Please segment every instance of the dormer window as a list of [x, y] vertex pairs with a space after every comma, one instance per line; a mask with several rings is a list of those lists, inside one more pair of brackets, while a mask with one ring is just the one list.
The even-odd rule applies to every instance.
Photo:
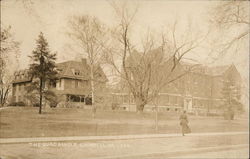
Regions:
[[77, 76], [81, 75], [80, 74], [80, 70], [74, 69], [72, 69], [73, 74]]

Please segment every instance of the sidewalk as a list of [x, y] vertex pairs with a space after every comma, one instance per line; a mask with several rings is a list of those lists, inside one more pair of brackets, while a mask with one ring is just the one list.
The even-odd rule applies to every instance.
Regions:
[[[175, 157], [180, 158], [187, 155], [191, 156], [199, 154], [216, 152], [216, 154], [219, 154], [220, 150], [226, 152], [220, 156], [216, 155], [214, 158], [222, 157], [227, 158], [239, 158], [242, 156], [246, 158], [246, 152], [249, 148], [248, 140], [249, 138], [247, 132], [227, 132], [223, 133], [202, 133], [190, 134], [184, 137], [177, 134], [165, 134], [135, 135], [113, 136], [92, 136], [91, 139], [87, 136], [81, 137], [74, 137], [36, 138], [28, 138], [29, 140], [23, 141], [24, 143], [13, 142], [13, 143], [0, 144], [0, 156], [7, 158], [17, 158], [21, 156], [24, 159], [34, 159], [32, 158], [41, 159], [49, 158], [72, 159], [70, 158], [79, 159], [85, 158], [92, 159], [99, 159], [103, 158], [110, 159], [136, 159], [140, 158], [153, 159], [157, 159]], [[234, 154], [234, 152], [245, 153], [242, 155]], [[110, 138], [106, 139], [103, 138]]]
[[[144, 158], [151, 159], [170, 158], [175, 158], [179, 156], [185, 156], [189, 155], [191, 156], [196, 154], [202, 154], [206, 153], [211, 152], [217, 153], [219, 156], [220, 151], [234, 150], [241, 149], [248, 149], [250, 145], [246, 144], [241, 144], [239, 145], [235, 145], [221, 146], [196, 148], [191, 148], [184, 150], [173, 150], [169, 151], [147, 152], [141, 153], [127, 154], [111, 156], [99, 157], [94, 157], [90, 159], [131, 159]], [[204, 156], [205, 155], [201, 156], [204, 157]], [[187, 157], [182, 157], [185, 158]], [[189, 157], [192, 158], [194, 157]], [[223, 157], [222, 155], [221, 157]], [[245, 157], [247, 157], [246, 155]], [[234, 158], [233, 156], [232, 158]]]
[[0, 107], [0, 111], [4, 109], [11, 108], [9, 107]]
[[[179, 137], [183, 136], [180, 134], [143, 134], [141, 135], [128, 135], [108, 136], [78, 136], [58, 137], [48, 137], [28, 138], [0, 138], [0, 144], [22, 143], [41, 142], [50, 142], [69, 141], [90, 141], [109, 140], [119, 140], [138, 139], [157, 138]], [[193, 133], [185, 135], [187, 136], [209, 136], [228, 135], [240, 135], [249, 134], [249, 132], [214, 132], [212, 133]]]

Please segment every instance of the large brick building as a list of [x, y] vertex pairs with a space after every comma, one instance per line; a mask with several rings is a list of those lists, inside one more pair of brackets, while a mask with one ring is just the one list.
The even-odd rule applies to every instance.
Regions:
[[[225, 83], [230, 79], [236, 87], [240, 93], [241, 87], [241, 77], [239, 73], [234, 64], [230, 65], [222, 66], [210, 67], [202, 65], [195, 66], [194, 69], [189, 69], [195, 65], [181, 62], [177, 71], [177, 73], [188, 71], [185, 75], [171, 83], [167, 85], [160, 91], [158, 99], [159, 111], [175, 111], [186, 110], [192, 112], [200, 112], [198, 111], [207, 112], [215, 112], [219, 110], [218, 108], [223, 104], [224, 98], [222, 94], [222, 90]], [[135, 102], [131, 93], [129, 96], [129, 91], [123, 91], [127, 89], [123, 89], [121, 92], [113, 93], [113, 100], [125, 109], [132, 111], [136, 110], [135, 106]], [[155, 106], [151, 103], [149, 103], [145, 106], [144, 110], [154, 110]]]
[[[45, 84], [45, 88], [53, 91], [57, 96], [60, 102], [59, 105], [63, 105], [73, 103], [74, 105], [85, 104], [91, 104], [91, 100], [90, 77], [90, 68], [86, 61], [86, 59], [82, 59], [82, 61], [68, 61], [56, 64], [57, 68], [59, 71], [59, 78], [56, 82], [51, 84], [47, 83]], [[13, 82], [12, 96], [13, 102], [22, 102], [28, 105], [34, 104], [30, 99], [26, 98], [27, 94], [27, 88], [31, 83], [34, 79], [29, 75], [28, 70], [23, 70], [15, 73], [15, 78]], [[98, 78], [98, 84], [96, 84], [96, 90], [100, 89], [104, 89], [107, 79], [101, 67], [97, 67], [94, 73], [97, 80]]]

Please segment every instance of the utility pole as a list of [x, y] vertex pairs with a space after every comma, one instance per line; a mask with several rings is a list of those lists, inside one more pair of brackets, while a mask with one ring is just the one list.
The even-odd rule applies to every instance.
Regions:
[[156, 112], [155, 117], [155, 131], [158, 132], [158, 95], [160, 94], [158, 94], [155, 99], [155, 103], [154, 101], [155, 105], [155, 114]]

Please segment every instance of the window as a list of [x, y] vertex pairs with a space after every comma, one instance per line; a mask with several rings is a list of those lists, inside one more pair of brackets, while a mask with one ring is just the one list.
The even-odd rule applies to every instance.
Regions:
[[13, 102], [16, 102], [16, 96], [13, 96], [12, 98]]
[[78, 81], [78, 87], [81, 88], [82, 88], [82, 81]]
[[79, 81], [75, 80], [75, 88], [79, 87], [78, 86], [78, 82]]
[[183, 98], [182, 97], [178, 97], [178, 104], [179, 106], [183, 106]]
[[74, 75], [75, 75], [79, 76], [80, 74], [80, 70], [74, 70]]
[[50, 81], [50, 87], [55, 88], [56, 86], [56, 81]]
[[177, 104], [177, 97], [175, 96], [173, 96], [173, 104]]
[[133, 95], [131, 95], [130, 100], [131, 100], [130, 103], [135, 103], [135, 101]]
[[171, 96], [169, 96], [169, 103], [172, 104], [173, 104], [173, 97]]
[[203, 102], [204, 101], [200, 100], [200, 107], [203, 107]]
[[85, 100], [84, 96], [79, 97], [81, 98], [80, 101], [80, 102], [84, 102]]
[[22, 100], [20, 95], [19, 97], [18, 95], [18, 102], [20, 102]]
[[59, 81], [59, 87], [61, 87], [61, 78]]
[[123, 103], [129, 103], [129, 96], [128, 95], [124, 95], [123, 98]]
[[16, 87], [17, 89], [16, 85], [13, 85], [13, 93], [15, 96], [16, 92]]
[[21, 75], [22, 80], [23, 79], [25, 78], [25, 74], [23, 72]]
[[68, 98], [70, 102], [80, 102], [80, 96], [72, 95], [68, 95]]
[[166, 95], [165, 100], [166, 98], [166, 103], [169, 103], [169, 95]]

